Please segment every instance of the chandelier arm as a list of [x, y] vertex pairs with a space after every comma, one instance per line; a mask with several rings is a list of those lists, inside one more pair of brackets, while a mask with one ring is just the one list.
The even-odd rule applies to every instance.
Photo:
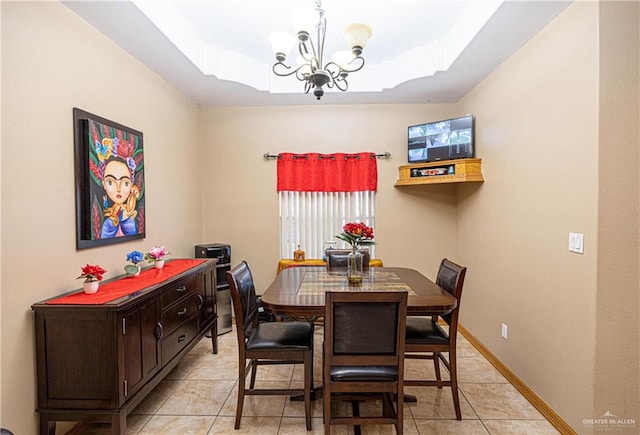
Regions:
[[332, 61], [328, 62], [324, 69], [329, 69], [330, 67], [334, 67], [338, 68], [342, 72], [349, 73], [356, 72], [363, 68], [365, 61], [362, 56], [357, 56], [350, 62], [347, 67], [341, 66]]
[[320, 17], [319, 21], [317, 25], [317, 36], [318, 52], [316, 57], [318, 64], [318, 68], [321, 68], [323, 63], [324, 51], [327, 21], [323, 11], [319, 6], [318, 10]]
[[301, 81], [307, 81], [308, 79], [308, 72], [304, 72], [303, 69], [303, 67], [308, 66], [308, 64], [304, 64], [297, 68], [296, 73], [296, 78]]
[[332, 61], [326, 64], [324, 70], [328, 72], [332, 77], [334, 80], [338, 78], [342, 73], [343, 69], [336, 63]]
[[[273, 73], [278, 76], [285, 77], [290, 76], [296, 73], [296, 77], [300, 80], [304, 80], [299, 78], [297, 74], [304, 65], [298, 67], [294, 69], [287, 65], [282, 62], [277, 62], [273, 64], [272, 69]], [[280, 72], [278, 71], [278, 67], [282, 71]]]
[[342, 91], [347, 91], [348, 89], [348, 83], [346, 79], [346, 75], [342, 76], [342, 75], [338, 78], [334, 79], [334, 82], [337, 88]]
[[326, 83], [326, 87], [329, 88], [333, 88], [336, 83], [336, 77], [334, 77], [331, 73], [330, 75], [330, 80]]
[[298, 50], [300, 55], [304, 60], [310, 64], [311, 64], [312, 60], [316, 57], [315, 50], [315, 48], [311, 40], [307, 40], [311, 48], [311, 55], [307, 46], [307, 41], [299, 41], [298, 46]]

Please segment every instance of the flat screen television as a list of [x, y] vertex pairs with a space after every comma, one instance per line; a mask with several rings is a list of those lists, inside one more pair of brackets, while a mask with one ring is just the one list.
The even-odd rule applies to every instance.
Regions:
[[462, 117], [415, 125], [408, 127], [408, 163], [420, 163], [451, 159], [470, 158], [474, 157], [474, 116], [470, 114]]

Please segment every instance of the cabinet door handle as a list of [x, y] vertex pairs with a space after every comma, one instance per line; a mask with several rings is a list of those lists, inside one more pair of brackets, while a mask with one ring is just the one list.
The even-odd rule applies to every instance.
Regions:
[[183, 286], [176, 288], [176, 293], [182, 293], [186, 291], [188, 286], [184, 285]]
[[187, 308], [184, 308], [177, 313], [178, 317], [180, 317], [184, 316], [187, 312]]
[[197, 302], [198, 309], [201, 309], [204, 303], [204, 299], [203, 299], [202, 295], [198, 294], [198, 304]]
[[183, 341], [187, 338], [186, 335], [182, 334], [184, 335], [182, 335], [178, 338], [178, 342], [182, 342]]
[[156, 325], [155, 335], [157, 340], [160, 340], [163, 336], [163, 327], [161, 323], [159, 321]]

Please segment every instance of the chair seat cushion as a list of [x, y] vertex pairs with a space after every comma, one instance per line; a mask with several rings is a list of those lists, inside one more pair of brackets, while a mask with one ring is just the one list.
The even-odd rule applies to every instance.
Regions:
[[417, 344], [449, 344], [449, 339], [448, 334], [435, 322], [429, 317], [420, 317], [408, 316], [406, 323], [406, 343]]
[[311, 349], [313, 342], [313, 323], [309, 322], [269, 322], [269, 323], [258, 323], [248, 339], [246, 345], [246, 350], [257, 350], [262, 349], [266, 350], [283, 349], [293, 349], [306, 350]]
[[397, 367], [379, 366], [342, 366], [340, 367], [332, 367], [330, 372], [331, 380], [339, 382], [360, 381], [368, 381], [372, 382], [385, 381], [396, 381], [398, 373]]

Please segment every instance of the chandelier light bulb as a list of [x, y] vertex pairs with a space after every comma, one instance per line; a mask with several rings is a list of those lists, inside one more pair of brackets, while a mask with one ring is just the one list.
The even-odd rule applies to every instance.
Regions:
[[306, 8], [299, 8], [291, 11], [289, 17], [291, 23], [298, 36], [301, 41], [306, 41], [312, 33], [319, 19], [319, 16], [317, 10]]
[[271, 45], [277, 60], [282, 61], [286, 60], [296, 42], [295, 36], [283, 31], [278, 31], [270, 34], [269, 37], [269, 41]]
[[351, 51], [343, 50], [337, 52], [332, 55], [332, 61], [343, 69], [348, 69], [351, 63], [355, 57]]
[[347, 42], [349, 48], [353, 51], [354, 55], [359, 56], [365, 48], [368, 41], [372, 34], [372, 30], [368, 25], [360, 23], [355, 23], [347, 26], [343, 33]]

